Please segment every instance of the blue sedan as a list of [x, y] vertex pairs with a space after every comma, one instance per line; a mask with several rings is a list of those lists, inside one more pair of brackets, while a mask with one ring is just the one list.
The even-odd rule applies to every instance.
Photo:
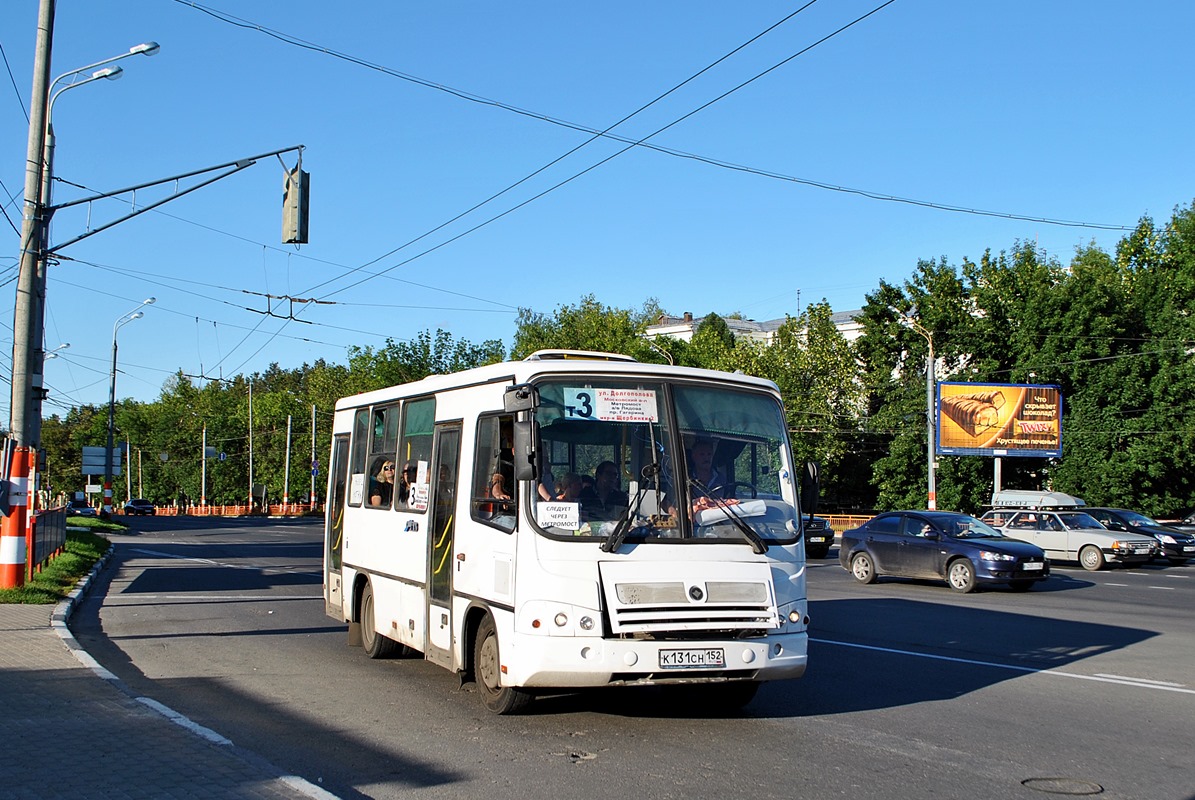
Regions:
[[1007, 537], [980, 520], [965, 514], [930, 511], [894, 511], [878, 515], [859, 527], [843, 532], [839, 551], [840, 564], [860, 583], [871, 584], [881, 575], [923, 579], [943, 579], [954, 591], [970, 593], [981, 583], [1004, 583], [1016, 591], [1024, 591], [1049, 576], [1050, 566], [1043, 550], [1035, 545]]

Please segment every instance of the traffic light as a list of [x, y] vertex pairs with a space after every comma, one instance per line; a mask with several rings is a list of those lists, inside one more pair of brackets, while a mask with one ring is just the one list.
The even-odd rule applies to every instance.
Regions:
[[282, 239], [283, 244], [306, 244], [308, 239], [309, 196], [310, 178], [309, 174], [297, 166], [286, 174], [284, 181]]

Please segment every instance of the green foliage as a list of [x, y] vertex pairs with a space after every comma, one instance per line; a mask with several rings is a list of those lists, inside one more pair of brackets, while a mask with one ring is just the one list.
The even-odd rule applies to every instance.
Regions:
[[[881, 282], [858, 315], [861, 337], [848, 343], [839, 333], [824, 302], [779, 326], [769, 346], [733, 335], [728, 323], [742, 314], [708, 315], [697, 326], [691, 341], [642, 335], [664, 312], [653, 298], [637, 310], [605, 306], [592, 294], [547, 314], [524, 309], [519, 312], [510, 358], [521, 359], [539, 349], [593, 350], [626, 354], [640, 361], [743, 372], [771, 379], [781, 388], [798, 457], [821, 461], [827, 501], [846, 511], [925, 506], [927, 489], [926, 370], [929, 342], [907, 319], [932, 334], [936, 381], [1056, 384], [1064, 395], [1063, 459], [1004, 458], [1002, 480], [1005, 488], [1050, 488], [1079, 495], [1090, 503], [1129, 506], [1157, 516], [1195, 505], [1195, 213], [1185, 206], [1162, 227], [1145, 217], [1110, 255], [1093, 246], [1079, 248], [1066, 265], [1026, 241], [953, 266], [944, 259], [920, 261], [902, 283]], [[132, 467], [115, 482], [116, 497], [124, 498], [130, 480], [155, 502], [170, 502], [181, 492], [196, 501], [203, 490], [202, 436], [206, 425], [208, 445], [228, 458], [206, 464], [207, 498], [213, 503], [242, 501], [248, 496], [250, 386], [253, 394], [253, 481], [266, 484], [269, 498], [281, 498], [285, 468], [287, 417], [291, 417], [291, 496], [308, 487], [312, 405], [316, 406], [315, 459], [327, 458], [333, 404], [342, 396], [503, 360], [505, 347], [495, 339], [475, 345], [440, 330], [378, 347], [351, 348], [345, 366], [321, 361], [290, 371], [273, 365], [262, 374], [197, 385], [180, 373], [168, 381], [156, 403], [120, 402], [116, 409], [117, 442], [131, 442]], [[107, 409], [85, 406], [44, 421], [42, 486], [54, 492], [81, 489], [80, 448], [105, 444]], [[939, 457], [936, 470], [939, 507], [975, 512], [991, 497], [993, 462], [981, 457]]]
[[[268, 502], [280, 502], [287, 491], [292, 502], [312, 489], [311, 461], [326, 462], [334, 404], [339, 398], [363, 391], [503, 360], [505, 348], [496, 340], [474, 345], [442, 331], [424, 332], [407, 342], [388, 341], [381, 349], [353, 348], [345, 366], [320, 361], [287, 371], [274, 364], [260, 374], [197, 383], [180, 372], [166, 381], [155, 403], [118, 402], [114, 416], [117, 448], [129, 443], [121, 475], [113, 478], [113, 494], [118, 506], [127, 497], [142, 496], [158, 504], [191, 503], [231, 504], [248, 503], [251, 470], [253, 484], [263, 484]], [[86, 406], [44, 420], [42, 444], [47, 451], [46, 468], [39, 477], [48, 506], [83, 488], [81, 456], [83, 446], [104, 446], [107, 438], [107, 410]], [[316, 493], [323, 494], [323, 472], [315, 483]], [[316, 409], [314, 432], [312, 427], [312, 406]], [[288, 472], [288, 417], [290, 424]], [[103, 476], [91, 476], [96, 484]]]
[[659, 318], [659, 308], [653, 300], [646, 301], [642, 310], [618, 309], [602, 305], [593, 294], [584, 296], [577, 306], [560, 305], [552, 317], [526, 308], [519, 311], [511, 358], [517, 360], [543, 349], [585, 350], [625, 354], [641, 361], [654, 362], [661, 360], [661, 355], [649, 345], [642, 335], [647, 326]]

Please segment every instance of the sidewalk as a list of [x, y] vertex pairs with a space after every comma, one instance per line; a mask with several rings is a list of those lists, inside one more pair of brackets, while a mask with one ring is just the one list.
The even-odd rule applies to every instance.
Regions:
[[330, 794], [300, 778], [285, 775], [259, 757], [145, 697], [137, 697], [79, 647], [64, 623], [87, 582], [71, 598], [56, 606], [0, 604], [0, 734], [4, 765], [0, 772], [0, 800], [64, 798], [332, 798]]

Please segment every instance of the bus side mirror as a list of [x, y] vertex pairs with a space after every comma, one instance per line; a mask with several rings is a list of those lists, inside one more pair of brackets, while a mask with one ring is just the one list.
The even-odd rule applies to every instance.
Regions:
[[533, 411], [538, 405], [538, 393], [535, 387], [529, 384], [519, 384], [507, 388], [504, 394], [504, 412], [511, 414], [526, 411]]
[[534, 480], [536, 476], [535, 464], [536, 460], [535, 434], [536, 428], [536, 422], [529, 420], [515, 420], [513, 424], [513, 444], [514, 480]]
[[803, 513], [811, 517], [815, 514], [820, 494], [820, 468], [816, 461], [807, 461], [802, 474], [800, 484], [800, 500]]

